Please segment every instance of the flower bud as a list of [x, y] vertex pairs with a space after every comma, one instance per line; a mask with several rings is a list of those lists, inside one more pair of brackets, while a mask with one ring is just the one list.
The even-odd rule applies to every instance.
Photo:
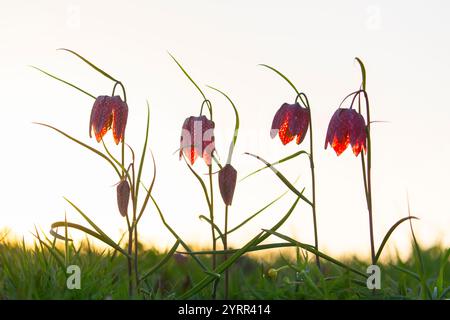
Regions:
[[227, 206], [232, 204], [232, 201], [235, 189], [237, 177], [237, 172], [231, 164], [227, 164], [218, 172], [219, 187], [222, 198], [224, 202]]
[[128, 181], [124, 179], [120, 181], [120, 182], [117, 186], [117, 201], [120, 214], [124, 217], [127, 216], [128, 207], [130, 195], [130, 187]]
[[269, 269], [267, 273], [268, 277], [272, 279], [276, 279], [277, 277], [278, 271], [276, 269], [272, 268], [270, 269]]

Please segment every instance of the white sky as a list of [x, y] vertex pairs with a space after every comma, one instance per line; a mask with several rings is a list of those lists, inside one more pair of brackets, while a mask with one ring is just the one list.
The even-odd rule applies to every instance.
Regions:
[[[338, 158], [332, 150], [322, 150], [329, 119], [343, 97], [359, 87], [359, 69], [353, 58], [358, 55], [365, 62], [368, 74], [367, 87], [371, 100], [373, 120], [390, 121], [373, 125], [373, 175], [375, 236], [378, 244], [391, 225], [407, 213], [406, 195], [408, 191], [413, 214], [422, 218], [415, 226], [422, 242], [428, 245], [440, 239], [449, 245], [450, 205], [448, 198], [450, 150], [448, 135], [450, 111], [447, 93], [450, 82], [448, 1], [276, 1], [209, 1], [35, 1], [0, 2], [0, 66], [1, 120], [3, 182], [0, 186], [0, 227], [10, 227], [17, 235], [29, 238], [34, 224], [47, 231], [51, 222], [63, 219], [66, 210], [70, 221], [82, 221], [61, 197], [67, 196], [115, 239], [125, 224], [116, 207], [114, 185], [117, 181], [115, 174], [101, 159], [49, 130], [32, 124], [34, 120], [52, 124], [94, 146], [101, 147], [87, 136], [92, 99], [31, 69], [28, 65], [36, 65], [75, 83], [95, 95], [109, 94], [113, 84], [69, 54], [55, 51], [59, 46], [76, 50], [126, 84], [130, 111], [127, 132], [127, 141], [140, 151], [145, 127], [145, 100], [149, 99], [152, 109], [150, 145], [157, 159], [158, 175], [154, 191], [168, 221], [187, 242], [209, 245], [210, 229], [197, 215], [207, 213], [200, 185], [173, 152], [178, 148], [180, 129], [184, 118], [197, 114], [202, 99], [166, 53], [174, 53], [200, 85], [211, 84], [227, 92], [239, 108], [242, 126], [233, 162], [241, 177], [261, 165], [254, 159], [242, 154], [246, 151], [254, 152], [273, 162], [300, 149], [293, 142], [284, 148], [278, 140], [270, 140], [269, 132], [273, 115], [283, 102], [293, 102], [294, 96], [291, 88], [274, 74], [255, 65], [265, 63], [278, 67], [309, 97], [314, 113], [319, 235], [322, 249], [334, 254], [368, 253], [369, 245], [367, 214], [362, 186], [360, 162], [349, 150]], [[268, 170], [238, 185], [230, 216], [230, 228], [286, 190], [284, 185]], [[205, 89], [215, 106], [216, 138], [219, 153], [225, 161], [234, 121], [232, 109], [220, 95]], [[237, 247], [261, 229], [269, 227], [287, 211], [296, 196], [290, 194], [249, 225], [231, 236], [230, 242]], [[151, 205], [143, 220], [140, 234], [150, 244], [165, 248], [174, 241], [160, 222]], [[281, 231], [305, 242], [312, 242], [312, 222], [310, 209], [302, 203]], [[279, 168], [292, 181], [300, 174], [299, 188], [306, 186], [309, 195], [309, 167], [305, 158], [299, 158]], [[390, 244], [408, 251], [410, 236], [406, 223], [398, 229]], [[216, 220], [223, 224], [223, 207], [216, 187]], [[194, 167], [202, 174], [207, 171], [200, 160]], [[150, 157], [144, 179], [151, 181]], [[306, 139], [300, 147], [309, 147]]]

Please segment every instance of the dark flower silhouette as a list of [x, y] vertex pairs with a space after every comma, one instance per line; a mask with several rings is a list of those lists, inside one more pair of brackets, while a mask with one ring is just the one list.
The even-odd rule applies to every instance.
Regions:
[[126, 179], [122, 179], [117, 186], [117, 201], [120, 214], [124, 217], [127, 215], [130, 195], [130, 187], [128, 182]]
[[189, 160], [192, 166], [193, 165], [198, 156], [202, 157], [207, 165], [211, 165], [212, 154], [215, 150], [214, 135], [214, 130], [215, 124], [204, 115], [198, 117], [192, 116], [186, 119], [183, 124], [180, 142], [180, 160], [183, 153]]
[[335, 112], [330, 121], [327, 132], [325, 144], [325, 150], [328, 144], [332, 146], [338, 156], [346, 149], [349, 144], [350, 144], [354, 153], [357, 157], [362, 150], [366, 151], [366, 139], [367, 141], [366, 125], [363, 116], [353, 109], [338, 108]]
[[290, 142], [296, 137], [296, 143], [299, 144], [302, 142], [306, 135], [308, 128], [310, 120], [310, 114], [308, 109], [301, 106], [299, 103], [291, 104], [284, 103], [275, 114], [272, 124], [271, 132], [270, 133], [272, 139], [278, 134], [283, 145], [285, 145]]
[[231, 205], [232, 203], [234, 193], [236, 184], [237, 176], [237, 172], [231, 164], [227, 164], [219, 171], [218, 175], [219, 187], [221, 195], [225, 205]]
[[108, 130], [112, 128], [114, 140], [116, 144], [123, 140], [127, 121], [128, 111], [128, 105], [118, 96], [98, 96], [94, 104], [91, 112], [89, 128], [89, 134], [91, 138], [93, 129], [97, 142], [100, 142]]

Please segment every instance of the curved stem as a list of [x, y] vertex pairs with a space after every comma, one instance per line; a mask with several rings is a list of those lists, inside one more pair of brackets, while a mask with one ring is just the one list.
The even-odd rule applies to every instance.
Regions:
[[356, 56], [357, 63], [358, 62], [361, 69], [362, 80], [361, 85], [360, 93], [363, 93], [365, 99], [367, 124], [366, 128], [367, 134], [367, 160], [366, 167], [364, 167], [364, 155], [362, 152], [363, 175], [366, 191], [366, 197], [369, 216], [370, 241], [371, 249], [371, 258], [373, 266], [376, 262], [376, 256], [374, 243], [373, 220], [372, 194], [371, 183], [371, 155], [372, 151], [371, 144], [370, 123], [371, 125], [370, 116], [370, 109], [368, 95], [366, 91], [366, 72], [365, 67], [362, 61]]
[[119, 81], [117, 81], [114, 86], [113, 88], [112, 95], [113, 96], [114, 96], [117, 85], [120, 85], [121, 86], [124, 97], [124, 102], [127, 102], [126, 91], [124, 85]]
[[376, 260], [375, 255], [374, 239], [373, 224], [373, 216], [372, 199], [371, 176], [371, 156], [372, 150], [371, 146], [370, 123], [370, 112], [369, 101], [368, 96], [366, 91], [363, 92], [365, 99], [366, 103], [367, 131], [367, 189], [367, 202], [369, 214], [369, 222], [370, 234], [371, 248], [372, 264], [375, 264]]
[[197, 84], [178, 61], [177, 60], [169, 51], [168, 53], [174, 61], [182, 71], [185, 75], [191, 82], [196, 88], [202, 96], [204, 100], [202, 104], [201, 111], [202, 113], [203, 103], [206, 103], [210, 113], [210, 120], [212, 121], [213, 116], [212, 111], [212, 106], [210, 102], [206, 97], [202, 90], [201, 89]]
[[300, 92], [295, 86], [285, 75], [275, 68], [265, 64], [259, 64], [259, 65], [267, 68], [273, 71], [279, 75], [281, 77], [293, 88], [297, 95], [298, 96], [295, 98], [300, 98], [301, 102], [306, 106], [307, 104], [303, 99], [303, 98]]

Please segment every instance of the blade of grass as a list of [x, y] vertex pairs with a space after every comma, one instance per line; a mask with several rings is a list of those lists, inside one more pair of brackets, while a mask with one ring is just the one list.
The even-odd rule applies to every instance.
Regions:
[[170, 56], [182, 71], [185, 75], [197, 89], [200, 93], [205, 101], [206, 100], [207, 100], [205, 95], [198, 85], [196, 83], [187, 72], [183, 67], [177, 60], [169, 51], [168, 53]]
[[273, 171], [282, 182], [295, 194], [311, 206], [313, 205], [311, 201], [304, 196], [303, 196], [302, 192], [298, 191], [289, 181], [284, 175], [268, 162], [262, 158], [256, 155], [246, 152], [245, 154], [249, 155], [253, 157], [254, 157], [262, 162]]
[[282, 239], [298, 246], [334, 264], [366, 278], [367, 278], [367, 275], [350, 266], [347, 265], [327, 255], [317, 250], [312, 246], [307, 244], [301, 243], [287, 236], [274, 231], [268, 230], [262, 230], [268, 233], [276, 236]]
[[151, 152], [152, 159], [153, 163], [153, 176], [152, 181], [148, 189], [141, 183], [145, 191], [147, 192], [146, 197], [143, 203], [139, 214], [137, 218], [137, 222], [135, 223], [138, 223], [141, 218], [142, 217], [146, 207], [150, 198], [151, 192], [152, 192], [156, 177], [156, 164], [153, 153]]
[[[94, 237], [106, 244], [112, 247], [126, 256], [128, 256], [128, 253], [120, 247], [120, 246], [110, 239], [106, 239], [105, 237], [98, 233], [92, 230], [81, 225], [75, 223], [67, 222], [67, 227], [81, 231], [86, 234]], [[60, 227], [64, 227], [66, 224], [64, 221], [58, 221], [53, 223], [52, 222], [50, 233], [53, 237], [63, 240], [71, 241], [73, 240], [60, 235], [53, 229]]]
[[[243, 226], [261, 213], [275, 203], [286, 195], [289, 191], [290, 190], [287, 190], [279, 196], [263, 207], [249, 217], [239, 224], [233, 228], [232, 228], [227, 232], [227, 236], [228, 235], [233, 232], [234, 232]], [[298, 177], [294, 183], [295, 184], [298, 179]]]
[[419, 219], [419, 218], [412, 216], [408, 216], [410, 217], [405, 217], [397, 221], [389, 230], [386, 234], [376, 254], [375, 258], [375, 262], [377, 262], [381, 255], [382, 251], [388, 240], [391, 235], [400, 224], [410, 219]]
[[98, 72], [107, 78], [115, 82], [119, 82], [118, 80], [107, 73], [79, 54], [69, 49], [64, 48], [60, 48], [56, 50], [64, 51], [68, 52], [76, 56], [91, 67]]
[[[157, 210], [162, 221], [164, 225], [173, 236], [177, 239], [187, 252], [192, 252], [192, 251], [189, 247], [178, 235], [170, 226], [166, 221], [159, 206], [156, 201], [152, 195], [150, 195], [150, 197]], [[209, 272], [208, 268], [202, 263], [200, 259], [198, 259], [195, 255], [191, 255], [194, 259], [199, 265], [203, 270], [205, 272]]]
[[140, 182], [146, 154], [147, 146], [149, 134], [150, 118], [150, 107], [148, 101], [147, 102], [147, 113], [146, 132], [145, 139], [141, 156], [141, 158], [138, 170], [137, 179], [136, 177], [135, 196], [137, 202], [140, 186]]
[[31, 65], [30, 67], [35, 69], [48, 76], [65, 84], [77, 90], [94, 99], [96, 99], [96, 97], [90, 93], [69, 82], [58, 77], [44, 70], [37, 67]]
[[119, 177], [121, 176], [120, 172], [114, 164], [112, 160], [107, 157], [109, 156], [107, 156], [101, 152], [74, 138], [61, 130], [58, 129], [50, 125], [42, 123], [34, 122], [33, 123], [35, 124], [50, 128], [61, 134], [66, 137], [80, 145], [98, 155], [107, 161], [114, 169]]
[[[223, 273], [227, 269], [240, 257], [247, 252], [248, 252], [249, 248], [253, 247], [257, 245], [268, 238], [269, 234], [261, 232], [253, 238], [245, 245], [237, 251], [215, 269], [213, 272], [219, 274]], [[212, 282], [216, 280], [216, 278], [212, 276], [208, 276], [204, 278], [192, 288], [188, 291], [179, 297], [179, 299], [187, 299], [191, 297], [208, 285]], [[276, 231], [287, 220], [294, 210], [300, 198], [299, 196], [293, 204], [289, 210], [279, 221], [279, 222], [272, 227], [271, 230]]]
[[235, 129], [233, 134], [233, 138], [229, 148], [229, 152], [227, 162], [227, 164], [231, 163], [233, 151], [236, 144], [237, 139], [240, 125], [239, 113], [235, 105], [231, 99], [230, 100], [229, 96], [220, 90], [211, 86], [206, 86], [222, 94], [230, 103], [234, 111], [235, 115]]
[[[121, 248], [94, 223], [87, 215], [83, 213], [83, 211], [79, 209], [76, 205], [66, 198], [64, 197], [65, 200], [83, 217], [94, 229], [100, 236], [101, 234], [102, 241], [124, 254], [126, 252]], [[125, 255], [128, 256], [128, 254]]]
[[437, 280], [436, 281], [436, 287], [437, 287], [440, 294], [442, 294], [443, 290], [444, 282], [444, 274], [446, 266], [447, 266], [448, 260], [450, 256], [450, 248], [449, 248], [441, 255], [439, 271]]
[[33, 237], [34, 235], [42, 245], [45, 246], [50, 253], [55, 259], [55, 260], [62, 270], [65, 270], [65, 267], [64, 260], [56, 253], [54, 248], [53, 248], [43, 241], [36, 235], [32, 233]]
[[[287, 243], [270, 243], [272, 244], [267, 244], [259, 245], [249, 248], [247, 252], [261, 251], [269, 249], [284, 248], [292, 247], [296, 247], [296, 245], [295, 244]], [[178, 252], [179, 254], [183, 254], [187, 255], [191, 254], [200, 255], [221, 254], [231, 254], [236, 252], [240, 249], [231, 249], [227, 250], [214, 250], [216, 251], [210, 250], [201, 251], [183, 252]]]
[[[310, 155], [309, 154], [309, 153], [303, 150], [301, 150], [297, 152], [270, 164], [272, 166], [283, 163], [296, 157], [302, 154]], [[268, 168], [269, 166], [267, 166], [267, 165], [263, 167], [250, 173], [244, 177], [239, 180], [239, 182], [240, 182], [261, 171]]]
[[392, 265], [393, 268], [401, 272], [406, 274], [420, 282], [420, 276], [416, 273], [412, 271], [402, 267], [396, 265]]
[[221, 239], [222, 243], [224, 243], [224, 235], [218, 226], [210, 220], [210, 219], [203, 215], [200, 215], [199, 218], [200, 220], [204, 220], [205, 221], [214, 227], [214, 229], [218, 232], [219, 236], [216, 239], [216, 240]]
[[141, 275], [140, 281], [142, 281], [146, 279], [146, 278], [150, 276], [157, 271], [167, 263], [176, 251], [180, 243], [181, 242], [177, 239], [175, 243], [170, 250], [163, 258], [162, 260], [161, 260], [154, 266], [149, 270], [142, 276]]

